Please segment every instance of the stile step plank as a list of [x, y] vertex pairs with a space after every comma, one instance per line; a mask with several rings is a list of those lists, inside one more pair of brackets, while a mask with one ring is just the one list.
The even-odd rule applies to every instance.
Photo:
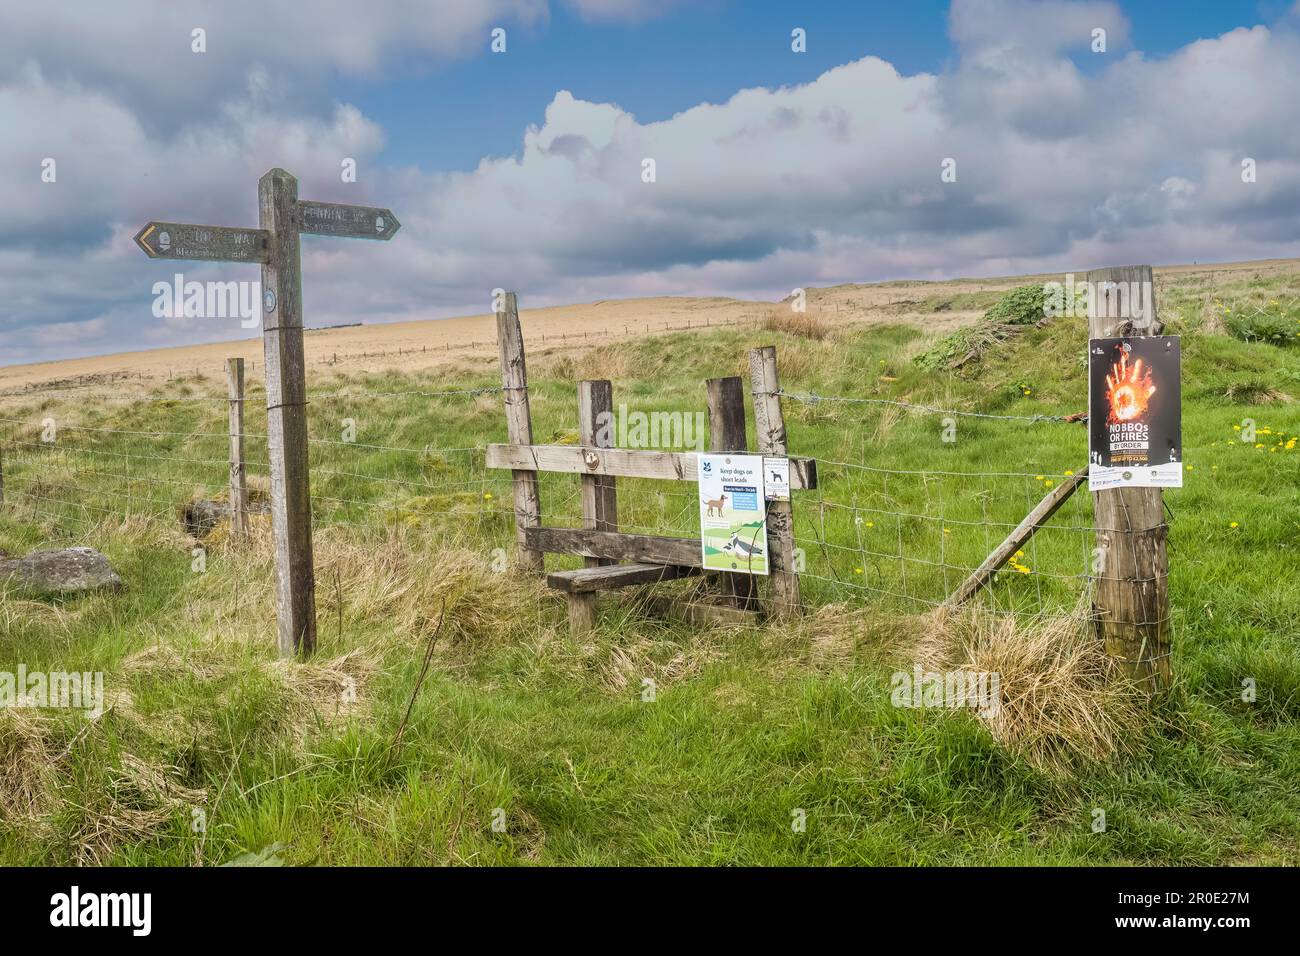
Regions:
[[699, 568], [649, 564], [631, 564], [627, 565], [614, 565], [551, 573], [547, 575], [547, 587], [571, 594], [588, 594], [603, 590], [657, 583], [700, 574]]

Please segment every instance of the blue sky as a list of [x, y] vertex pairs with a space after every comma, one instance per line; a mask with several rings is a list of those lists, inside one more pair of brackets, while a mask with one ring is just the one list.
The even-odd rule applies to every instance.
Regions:
[[[565, 7], [553, 9], [549, 23], [533, 27], [508, 28], [508, 56], [488, 56], [485, 36], [479, 53], [437, 66], [408, 61], [397, 74], [358, 84], [353, 78], [337, 78], [331, 86], [334, 96], [354, 103], [386, 129], [389, 142], [380, 155], [384, 161], [436, 170], [470, 170], [486, 155], [506, 156], [519, 150], [521, 129], [539, 121], [555, 90], [568, 89], [579, 98], [616, 103], [643, 122], [660, 121], [702, 102], [723, 102], [741, 88], [809, 83], [826, 70], [868, 54], [886, 58], [902, 73], [939, 72], [955, 53], [947, 32], [947, 0], [909, 0], [905, 2], [798, 2], [704, 0], [653, 22], [588, 22]], [[1239, 26], [1271, 22], [1285, 12], [1286, 4], [1236, 2], [1232, 0], [1127, 0], [1120, 5], [1132, 24], [1132, 44], [1151, 57], [1167, 56], [1193, 40], [1218, 35]], [[808, 30], [807, 55], [790, 55], [790, 31], [795, 25]], [[1099, 67], [1085, 51], [1075, 50], [1073, 58], [1083, 69]]]
[[[524, 307], [651, 295], [719, 295], [778, 300], [795, 288], [881, 280], [1075, 271], [1126, 262], [1201, 262], [1300, 256], [1300, 0], [1245, 3], [1139, 0], [919, 0], [909, 3], [784, 3], [729, 0], [316, 0], [310, 5], [284, 0], [74, 0], [58, 5], [0, 5], [0, 365], [247, 336], [237, 322], [153, 316], [154, 283], [172, 281], [177, 263], [145, 259], [130, 238], [149, 219], [255, 226], [257, 178], [276, 165], [298, 176], [302, 197], [391, 207], [404, 225], [392, 243], [303, 242], [304, 307], [308, 325], [392, 321], [484, 313], [493, 287], [516, 289]], [[186, 262], [185, 278], [200, 281], [256, 280], [255, 266]], [[507, 30], [507, 53], [488, 52], [492, 28]], [[790, 50], [792, 28], [807, 30], [807, 53]], [[1093, 30], [1107, 31], [1106, 51], [1090, 49]], [[357, 182], [340, 179], [344, 161], [356, 160]], [[192, 49], [193, 28], [206, 30], [206, 50]], [[57, 160], [57, 180], [42, 179], [44, 161]], [[940, 165], [951, 159], [959, 175], [944, 182]]]

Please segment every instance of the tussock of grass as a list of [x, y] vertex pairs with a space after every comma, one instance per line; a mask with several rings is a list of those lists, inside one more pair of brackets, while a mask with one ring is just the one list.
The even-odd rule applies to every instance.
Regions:
[[118, 765], [106, 775], [105, 785], [95, 792], [95, 799], [84, 806], [71, 806], [78, 819], [71, 832], [71, 840], [78, 864], [97, 865], [106, 863], [122, 845], [155, 839], [164, 834], [178, 816], [189, 817], [194, 810], [202, 807], [207, 797], [207, 790], [184, 786], [178, 781], [179, 771], [176, 767], [153, 764], [129, 753], [121, 753]]
[[831, 325], [823, 319], [817, 311], [796, 312], [786, 306], [778, 306], [768, 311], [764, 321], [763, 329], [821, 342], [831, 334]]
[[1000, 674], [1001, 706], [995, 713], [981, 717], [995, 741], [1039, 769], [1063, 773], [1081, 763], [1098, 763], [1137, 752], [1147, 714], [1140, 691], [1120, 677], [1091, 628], [1085, 612], [1028, 619], [975, 606], [961, 611], [936, 610], [932, 628], [916, 647], [917, 659], [931, 672], [959, 670]]
[[31, 711], [3, 708], [0, 712], [0, 821], [31, 824], [45, 816], [54, 804], [53, 791], [56, 783], [54, 761], [56, 750], [52, 737], [49, 718]]

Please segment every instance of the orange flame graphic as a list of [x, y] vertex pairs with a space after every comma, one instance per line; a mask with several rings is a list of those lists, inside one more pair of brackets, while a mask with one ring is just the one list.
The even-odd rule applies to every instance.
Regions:
[[1131, 421], [1140, 417], [1147, 411], [1150, 397], [1156, 392], [1149, 369], [1144, 369], [1142, 360], [1138, 358], [1130, 368], [1127, 362], [1127, 352], [1112, 367], [1112, 374], [1106, 376], [1109, 407], [1109, 421], [1113, 423]]

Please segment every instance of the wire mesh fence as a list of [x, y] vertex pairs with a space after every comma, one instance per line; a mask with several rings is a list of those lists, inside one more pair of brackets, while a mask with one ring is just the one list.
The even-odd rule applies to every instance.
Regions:
[[[832, 603], [869, 604], [909, 613], [940, 605], [1044, 496], [1073, 472], [960, 471], [950, 466], [891, 468], [889, 439], [871, 445], [870, 463], [815, 455], [818, 489], [794, 495], [795, 568], [802, 582], [802, 601], [809, 609]], [[308, 441], [313, 525], [361, 535], [398, 528], [479, 543], [485, 551], [514, 547], [515, 525], [510, 472], [485, 467], [486, 444], [506, 440], [498, 386], [403, 388], [346, 384], [310, 394]], [[229, 480], [227, 396], [188, 388], [168, 394], [59, 390], [8, 397], [24, 408], [0, 412], [5, 500], [11, 519], [43, 521], [49, 533], [75, 538], [92, 525], [122, 516], [175, 523], [196, 499], [227, 500]], [[1076, 494], [997, 573], [982, 597], [1001, 609], [1030, 614], [1073, 607], [1094, 575], [1095, 530], [1090, 495]], [[629, 533], [700, 537], [699, 498], [691, 483], [620, 477], [618, 484], [618, 528]], [[831, 406], [890, 414], [975, 417], [987, 428], [1064, 427], [1078, 416], [1009, 416], [878, 399], [786, 391], [782, 400], [813, 409]], [[545, 525], [582, 528], [580, 475], [546, 473], [540, 480]], [[245, 427], [246, 463], [253, 515], [264, 512], [270, 485], [266, 435]], [[575, 442], [576, 404], [570, 396], [559, 409], [546, 387], [534, 387], [533, 414], [565, 442]], [[258, 385], [246, 395], [248, 424], [256, 424]], [[440, 443], [431, 439], [439, 435], [472, 436], [473, 442]], [[800, 454], [800, 423], [791, 424], [791, 450]], [[870, 433], [869, 425], [856, 420], [849, 427]]]

